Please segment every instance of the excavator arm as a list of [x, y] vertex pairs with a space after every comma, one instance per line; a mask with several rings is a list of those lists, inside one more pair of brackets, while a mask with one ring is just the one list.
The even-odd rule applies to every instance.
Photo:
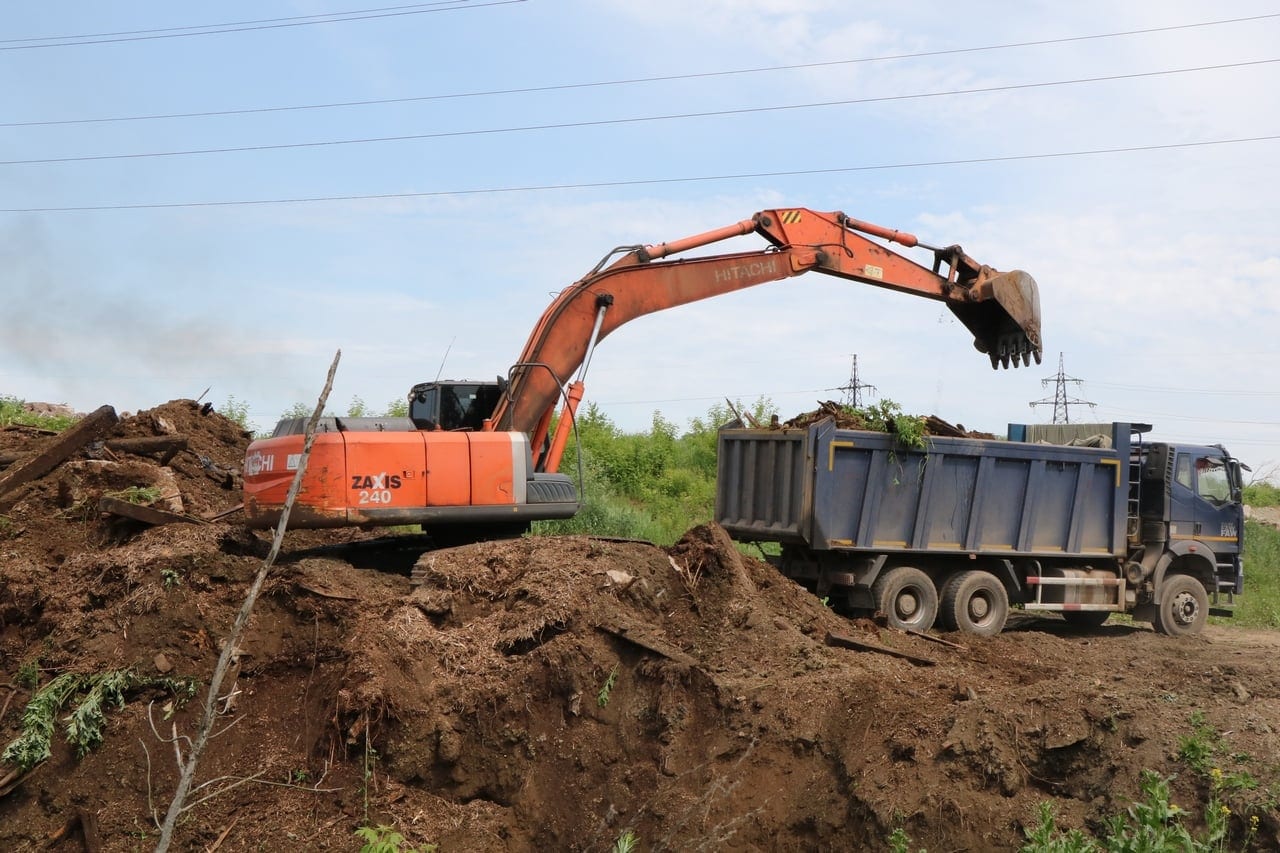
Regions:
[[[938, 248], [920, 242], [914, 235], [855, 220], [842, 213], [790, 208], [764, 211], [738, 223], [673, 242], [616, 249], [582, 279], [562, 291], [543, 314], [510, 373], [508, 387], [487, 424], [489, 429], [522, 431], [530, 436], [538, 470], [556, 470], [568, 435], [567, 428], [582, 394], [582, 382], [594, 346], [619, 326], [646, 314], [813, 271], [945, 302], [974, 336], [975, 348], [988, 355], [993, 367], [1041, 362], [1039, 290], [1030, 275], [1020, 271], [1001, 273], [970, 258], [957, 246]], [[671, 256], [755, 232], [771, 244], [757, 251], [668, 260]], [[934, 254], [932, 268], [922, 266], [868, 237], [929, 250]], [[553, 411], [563, 396], [566, 406], [555, 438], [547, 442]], [[609, 264], [609, 259], [622, 250], [626, 253]]]

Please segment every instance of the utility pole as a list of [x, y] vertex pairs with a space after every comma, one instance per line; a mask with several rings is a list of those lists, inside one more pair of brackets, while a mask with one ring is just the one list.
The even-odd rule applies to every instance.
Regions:
[[857, 355], [855, 353], [852, 357], [852, 364], [850, 376], [846, 385], [838, 389], [844, 392], [844, 396], [842, 400], [843, 405], [855, 408], [862, 408], [862, 390], [866, 389], [874, 393], [876, 390], [875, 386], [861, 382], [859, 376]]
[[1042, 379], [1042, 387], [1048, 387], [1050, 382], [1054, 382], [1055, 392], [1053, 397], [1031, 402], [1029, 405], [1033, 408], [1044, 405], [1053, 405], [1053, 411], [1052, 424], [1070, 424], [1069, 409], [1070, 405], [1086, 405], [1091, 408], [1095, 407], [1095, 403], [1085, 400], [1068, 396], [1066, 388], [1068, 383], [1073, 383], [1078, 386], [1082, 384], [1082, 380], [1064, 375], [1063, 355], [1060, 351], [1058, 372], [1055, 376]]

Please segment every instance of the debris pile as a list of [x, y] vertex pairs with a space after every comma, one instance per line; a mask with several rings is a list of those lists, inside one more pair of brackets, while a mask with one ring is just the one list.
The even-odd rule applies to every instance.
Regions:
[[[819, 403], [816, 409], [792, 417], [778, 426], [788, 428], [805, 428], [821, 420], [830, 419], [840, 429], [885, 431], [881, 425], [870, 420], [858, 410], [834, 401], [824, 401]], [[992, 440], [998, 438], [993, 433], [966, 430], [961, 424], [952, 424], [935, 415], [923, 416], [925, 434], [937, 436], [971, 438]]]

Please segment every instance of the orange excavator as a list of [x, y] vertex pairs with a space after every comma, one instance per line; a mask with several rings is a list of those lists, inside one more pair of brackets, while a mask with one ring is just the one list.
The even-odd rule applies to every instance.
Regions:
[[[581, 279], [560, 293], [543, 314], [507, 377], [494, 382], [429, 382], [412, 388], [408, 417], [322, 418], [289, 525], [293, 528], [418, 524], [443, 540], [468, 541], [520, 534], [533, 520], [571, 517], [578, 509], [578, 492], [571, 477], [557, 472], [584, 389], [583, 381], [596, 344], [621, 325], [646, 314], [813, 271], [944, 302], [973, 335], [976, 349], [989, 356], [992, 367], [1040, 363], [1042, 352], [1039, 294], [1033, 277], [1021, 271], [1001, 273], [972, 259], [957, 246], [931, 247], [910, 234], [850, 218], [843, 213], [789, 208], [764, 211], [734, 224], [672, 242], [616, 248]], [[244, 464], [245, 510], [251, 528], [277, 524], [302, 451], [306, 418], [281, 420], [272, 437], [251, 443]], [[673, 259], [675, 255], [754, 233], [770, 244], [759, 250]], [[932, 252], [932, 267], [922, 266], [871, 238]], [[554, 412], [563, 405], [553, 431]]]

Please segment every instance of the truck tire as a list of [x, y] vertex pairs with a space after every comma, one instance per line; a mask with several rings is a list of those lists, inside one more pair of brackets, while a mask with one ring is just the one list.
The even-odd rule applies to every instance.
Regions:
[[872, 594], [877, 610], [884, 614], [889, 626], [902, 630], [927, 631], [932, 625], [938, 613], [938, 593], [933, 583], [925, 573], [912, 567], [900, 566], [884, 571], [872, 585]]
[[1200, 633], [1206, 623], [1208, 612], [1208, 597], [1204, 586], [1193, 576], [1182, 574], [1165, 576], [1162, 586], [1161, 602], [1157, 608], [1153, 626], [1157, 632], [1172, 636], [1187, 636]]
[[944, 586], [940, 608], [943, 624], [948, 627], [979, 636], [994, 636], [1002, 630], [1007, 620], [1009, 609], [1008, 595], [1000, 581], [988, 571], [970, 570], [951, 577]]

